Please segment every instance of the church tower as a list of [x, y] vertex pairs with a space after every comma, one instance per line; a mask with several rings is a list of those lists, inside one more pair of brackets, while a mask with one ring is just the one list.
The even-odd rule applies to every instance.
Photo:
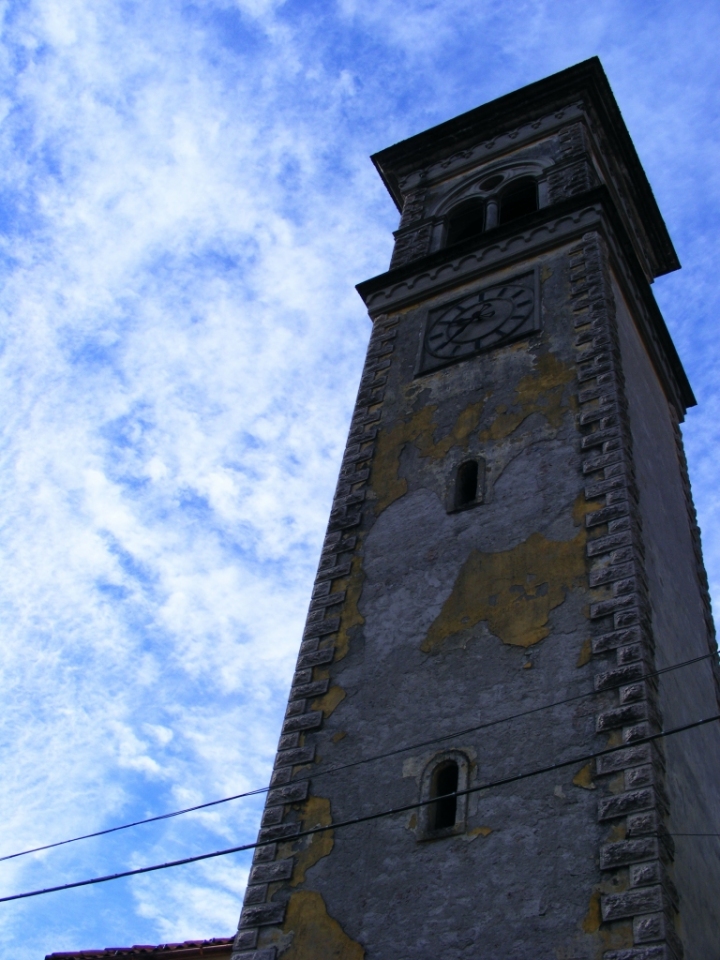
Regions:
[[653, 278], [680, 267], [673, 246], [600, 63], [594, 58], [377, 153], [373, 160], [401, 214], [390, 270], [359, 285], [373, 328], [299, 655], [233, 954], [234, 960], [686, 960], [720, 959], [720, 840], [695, 836], [720, 832], [720, 723], [689, 726], [720, 713], [717, 648], [679, 425], [694, 396], [650, 289]]

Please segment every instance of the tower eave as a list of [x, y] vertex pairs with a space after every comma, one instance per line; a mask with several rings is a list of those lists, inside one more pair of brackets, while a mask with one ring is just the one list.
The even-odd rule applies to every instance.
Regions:
[[471, 144], [496, 137], [579, 99], [595, 114], [614, 154], [621, 162], [621, 176], [636, 208], [650, 245], [654, 276], [660, 276], [680, 268], [680, 263], [652, 190], [599, 59], [593, 57], [572, 67], [498, 98], [374, 154], [371, 158], [398, 209], [402, 210], [404, 199], [401, 181], [407, 174], [431, 163], [439, 162]]

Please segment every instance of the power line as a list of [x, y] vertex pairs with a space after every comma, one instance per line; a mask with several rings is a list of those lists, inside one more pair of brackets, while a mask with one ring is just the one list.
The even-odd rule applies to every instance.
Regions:
[[[74, 882], [12, 895], [0, 898], [0, 903], [33, 897], [82, 887], [185, 865], [270, 845], [276, 840], [266, 840], [238, 846], [195, 856]], [[627, 743], [559, 762], [521, 774], [517, 774], [458, 791], [454, 795], [459, 797], [502, 786], [609, 755], [628, 748]], [[345, 820], [299, 832], [285, 839], [293, 842], [303, 837], [372, 821], [418, 809], [437, 802], [437, 797]], [[720, 713], [670, 730], [641, 738], [633, 742], [632, 747], [667, 737], [720, 720]], [[673, 834], [677, 836], [717, 836], [717, 834]]]
[[[596, 689], [585, 693], [576, 695], [503, 717], [487, 721], [477, 725], [427, 740], [414, 743], [385, 752], [318, 771], [306, 777], [297, 777], [294, 782], [325, 777], [337, 772], [379, 760], [386, 759], [399, 754], [449, 740], [521, 718], [597, 694]], [[135, 827], [168, 819], [240, 799], [267, 793], [272, 787], [266, 786], [248, 791], [148, 818], [143, 819], [6, 855], [0, 857], [0, 862], [55, 848], [87, 839], [96, 838]], [[715, 654], [707, 654], [645, 674], [632, 682], [640, 682], [711, 658]], [[606, 692], [625, 685], [624, 681], [606, 687]]]
[[0, 857], [0, 862], [73, 843], [86, 839], [99, 837], [141, 825], [169, 819], [188, 813], [229, 802], [233, 800], [267, 793], [269, 787], [263, 787], [235, 795], [230, 796], [144, 819], [86, 834], [6, 855]]

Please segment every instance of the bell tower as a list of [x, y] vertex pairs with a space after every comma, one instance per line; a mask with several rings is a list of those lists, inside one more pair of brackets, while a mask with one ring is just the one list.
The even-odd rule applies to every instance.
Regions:
[[679, 268], [673, 246], [600, 63], [594, 58], [435, 127], [372, 157], [401, 215], [390, 270], [358, 286], [374, 325], [305, 628], [233, 954], [235, 960], [718, 960], [720, 953], [720, 840], [696, 836], [720, 832], [720, 724], [690, 725], [720, 713], [717, 649], [679, 425], [694, 396], [650, 289], [654, 277]]

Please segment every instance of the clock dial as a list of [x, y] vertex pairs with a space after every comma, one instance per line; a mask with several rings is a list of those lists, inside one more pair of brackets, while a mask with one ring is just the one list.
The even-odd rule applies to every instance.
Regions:
[[533, 277], [529, 275], [511, 282], [487, 288], [446, 306], [437, 311], [430, 317], [424, 343], [424, 369], [468, 357], [531, 333], [535, 328], [535, 303]]

